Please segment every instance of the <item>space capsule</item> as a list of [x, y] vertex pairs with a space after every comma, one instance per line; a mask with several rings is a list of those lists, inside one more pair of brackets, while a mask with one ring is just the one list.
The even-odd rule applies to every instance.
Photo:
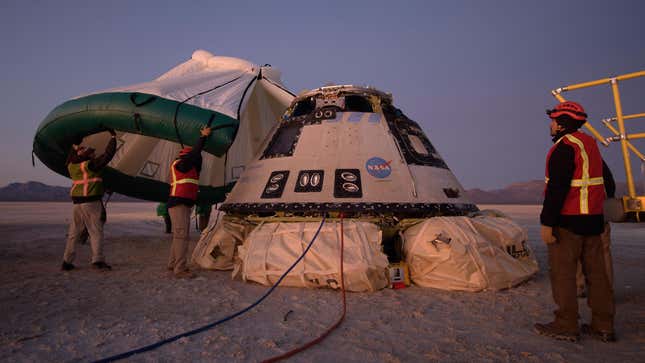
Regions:
[[420, 218], [442, 215], [464, 215], [479, 210], [467, 197], [459, 182], [418, 124], [393, 105], [392, 96], [373, 88], [345, 85], [321, 87], [304, 93], [295, 98], [269, 136], [258, 155], [247, 167], [220, 209], [230, 214], [263, 216], [280, 215], [284, 216], [313, 215], [328, 212], [342, 212], [347, 216], [384, 216]]
[[[267, 285], [278, 283], [288, 286], [337, 288], [342, 285], [349, 291], [374, 291], [395, 283], [397, 276], [390, 262], [409, 266], [411, 280], [419, 286], [453, 290], [476, 291], [511, 287], [527, 279], [537, 271], [537, 263], [528, 246], [526, 230], [505, 216], [481, 212], [467, 197], [463, 188], [419, 125], [394, 106], [391, 95], [373, 88], [348, 85], [320, 87], [297, 95], [270, 133], [256, 156], [247, 166], [219, 210], [223, 212], [202, 235], [193, 253], [192, 261], [207, 269], [233, 270], [233, 276]], [[302, 253], [302, 262], [290, 266]]]

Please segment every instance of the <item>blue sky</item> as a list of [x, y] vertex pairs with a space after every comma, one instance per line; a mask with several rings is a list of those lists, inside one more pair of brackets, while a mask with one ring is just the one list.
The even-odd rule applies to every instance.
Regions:
[[[151, 80], [185, 60], [197, 49], [204, 49], [216, 54], [243, 58], [258, 64], [269, 63], [282, 71], [284, 84], [295, 93], [330, 83], [368, 85], [393, 93], [395, 104], [423, 127], [427, 135], [465, 187], [500, 188], [511, 183], [543, 178], [545, 155], [550, 145], [545, 109], [555, 105], [549, 90], [557, 87], [645, 69], [645, 1], [325, 1], [317, 2], [295, 1], [65, 1], [3, 0], [0, 4], [0, 141], [0, 185], [33, 180], [65, 186], [69, 182], [36, 161], [35, 169], [31, 164], [31, 145], [36, 128], [50, 110], [70, 98], [93, 91]], [[605, 135], [610, 134], [598, 121], [614, 114], [610, 88], [607, 86], [564, 94], [568, 98], [583, 103], [594, 125]], [[645, 78], [620, 84], [625, 113], [645, 113]], [[618, 180], [625, 180], [619, 144], [601, 150]], [[629, 131], [645, 133], [645, 120], [629, 122]], [[640, 171], [640, 164], [632, 157], [634, 171]], [[634, 142], [645, 153], [645, 142]]]

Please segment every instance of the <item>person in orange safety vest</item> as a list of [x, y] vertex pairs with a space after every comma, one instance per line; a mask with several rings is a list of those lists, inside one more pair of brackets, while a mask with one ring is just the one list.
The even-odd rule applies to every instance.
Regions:
[[[540, 216], [542, 240], [547, 244], [550, 269], [550, 278], [553, 298], [557, 308], [554, 321], [545, 324], [537, 323], [533, 326], [537, 333], [562, 340], [575, 341], [579, 339], [580, 330], [606, 342], [615, 340], [614, 327], [614, 305], [613, 290], [606, 272], [603, 248], [600, 236], [604, 229], [603, 204], [605, 197], [605, 179], [612, 177], [604, 163], [594, 139], [578, 129], [586, 122], [587, 116], [582, 106], [575, 102], [568, 101], [558, 104], [553, 110], [547, 110], [550, 120], [550, 131], [554, 144], [549, 151], [546, 160], [546, 179], [545, 196]], [[592, 311], [591, 325], [578, 326], [578, 303], [576, 293], [576, 273], [578, 261], [581, 261], [589, 286], [589, 305]]]
[[202, 165], [202, 159], [201, 152], [205, 142], [211, 133], [211, 127], [206, 127], [200, 130], [200, 138], [195, 147], [185, 147], [180, 151], [177, 159], [170, 166], [171, 186], [170, 194], [167, 203], [168, 212], [170, 216], [172, 228], [172, 241], [167, 268], [172, 271], [177, 278], [192, 278], [196, 276], [187, 268], [187, 257], [189, 237], [191, 211], [197, 199], [199, 178]]
[[73, 183], [70, 193], [73, 204], [73, 211], [61, 269], [65, 271], [73, 270], [76, 244], [81, 241], [84, 233], [89, 234], [92, 253], [92, 267], [101, 270], [111, 270], [111, 266], [106, 263], [103, 253], [103, 225], [105, 221], [101, 219], [105, 212], [102, 200], [104, 189], [102, 177], [102, 171], [111, 160], [116, 152], [116, 133], [112, 130], [108, 130], [112, 136], [103, 154], [97, 157], [93, 148], [75, 144], [70, 151], [66, 164]]

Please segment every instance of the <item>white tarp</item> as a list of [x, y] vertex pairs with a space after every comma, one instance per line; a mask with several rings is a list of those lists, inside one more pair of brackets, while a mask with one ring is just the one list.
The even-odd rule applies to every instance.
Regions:
[[192, 255], [192, 261], [204, 269], [223, 270], [232, 270], [234, 267], [234, 261], [237, 246], [241, 245], [248, 234], [255, 226], [238, 219], [228, 218], [223, 212], [219, 212], [217, 218], [212, 219], [207, 228], [201, 235]]
[[[266, 136], [277, 123], [282, 114], [292, 101], [293, 95], [282, 86], [279, 71], [269, 66], [259, 66], [242, 59], [229, 57], [215, 56], [205, 50], [198, 50], [193, 53], [191, 59], [179, 65], [152, 81], [128, 86], [115, 88], [93, 93], [114, 92], [138, 92], [152, 94], [168, 99], [178, 101], [223, 113], [240, 121], [237, 135], [226, 156], [218, 157], [205, 153], [199, 185], [220, 187], [238, 179], [245, 166], [259, 150]], [[130, 133], [119, 133], [119, 149], [109, 166], [128, 175], [169, 183], [169, 165], [176, 157], [181, 147], [178, 143]], [[105, 145], [105, 140], [101, 139], [100, 133], [87, 138], [84, 143], [94, 146]], [[172, 122], [172, 114], [167, 121]]]
[[488, 290], [498, 290], [512, 287], [526, 280], [538, 271], [538, 265], [532, 252], [526, 243], [527, 239], [526, 231], [510, 219], [483, 215], [474, 218], [464, 217], [436, 217], [428, 219], [407, 229], [404, 234], [404, 256], [409, 266], [412, 281], [417, 285], [447, 290], [475, 291]]
[[[316, 222], [302, 222], [298, 223], [267, 223], [259, 225], [247, 237], [243, 245], [238, 247], [239, 257], [234, 275], [265, 285], [272, 285], [300, 256], [314, 236], [320, 224]], [[345, 220], [344, 225], [344, 272], [345, 290], [350, 291], [373, 291], [381, 289], [388, 285], [388, 259], [380, 250], [381, 233], [378, 227], [371, 223]], [[302, 260], [282, 281], [281, 286], [306, 287], [323, 287], [340, 288], [340, 251], [341, 247], [339, 222], [327, 222], [323, 226], [311, 248]]]

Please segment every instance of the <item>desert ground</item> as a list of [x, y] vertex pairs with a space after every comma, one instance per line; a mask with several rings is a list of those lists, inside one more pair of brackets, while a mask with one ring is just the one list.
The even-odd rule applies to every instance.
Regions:
[[[189, 281], [171, 278], [165, 268], [170, 242], [153, 203], [109, 203], [105, 253], [114, 270], [101, 273], [90, 268], [89, 245], [79, 246], [74, 271], [62, 272], [60, 268], [72, 203], [0, 203], [0, 312], [0, 360], [10, 362], [87, 362], [107, 357], [159, 341], [223, 318], [254, 303], [269, 287], [232, 279], [230, 272], [197, 270], [198, 277]], [[550, 321], [554, 307], [551, 297], [546, 249], [539, 238], [538, 206], [483, 205], [481, 209], [497, 209], [509, 215], [528, 229], [529, 243], [540, 264], [540, 272], [530, 280], [512, 289], [474, 293], [444, 291], [413, 286], [403, 289], [385, 289], [371, 293], [347, 293], [347, 318], [326, 340], [289, 359], [293, 362], [419, 362], [423, 361], [494, 362], [645, 362], [645, 224], [614, 224], [612, 232], [615, 276], [616, 324], [618, 343], [604, 343], [585, 337], [578, 343], [558, 341], [534, 334], [533, 323]], [[135, 362], [238, 362], [260, 361], [290, 350], [318, 336], [339, 318], [341, 310], [341, 295], [338, 290], [322, 289], [278, 288], [262, 303], [247, 313], [205, 332], [185, 338], [125, 360]], [[580, 299], [582, 320], [589, 321], [589, 310], [584, 299]], [[191, 237], [193, 245], [200, 236], [194, 230]]]

